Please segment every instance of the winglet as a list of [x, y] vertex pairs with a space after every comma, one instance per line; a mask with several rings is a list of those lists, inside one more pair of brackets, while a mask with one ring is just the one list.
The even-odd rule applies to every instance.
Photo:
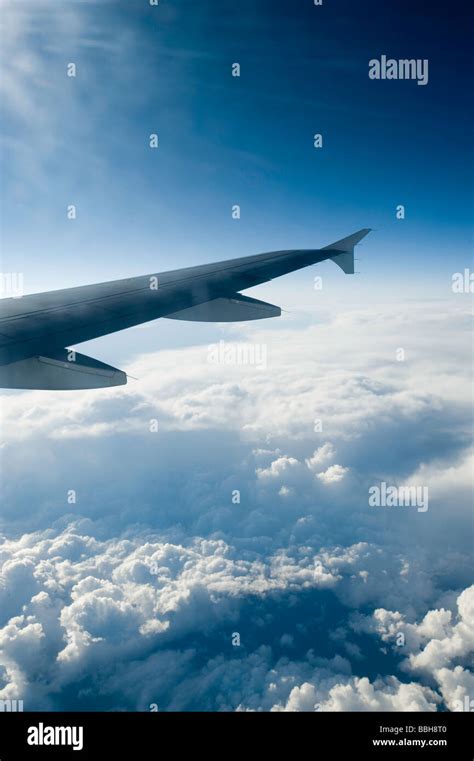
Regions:
[[325, 247], [321, 250], [328, 251], [334, 251], [334, 253], [330, 258], [347, 274], [354, 274], [354, 248], [371, 230], [371, 228], [364, 228], [347, 237]]

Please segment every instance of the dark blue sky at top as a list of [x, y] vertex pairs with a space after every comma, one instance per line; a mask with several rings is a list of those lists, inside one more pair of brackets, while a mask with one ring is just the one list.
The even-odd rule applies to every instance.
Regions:
[[[453, 271], [468, 265], [472, 207], [472, 65], [467, 11], [460, 4], [325, 0], [322, 8], [306, 2], [250, 1], [234, 2], [162, 2], [156, 7], [129, 1], [73, 4], [78, 21], [62, 28], [60, 38], [53, 20], [65, 12], [59, 3], [32, 10], [31, 28], [25, 25], [24, 46], [36, 58], [31, 77], [21, 75], [25, 93], [41, 114], [37, 124], [5, 105], [3, 269], [24, 270], [29, 291], [162, 270], [273, 249], [323, 245], [364, 226], [377, 228], [377, 267], [371, 275], [423, 274], [447, 279]], [[368, 60], [381, 56], [429, 59], [429, 83], [424, 87], [412, 81], [371, 81], [368, 76]], [[68, 222], [65, 211], [67, 203], [77, 204], [78, 220]], [[68, 61], [78, 64], [76, 80], [64, 76]], [[160, 145], [156, 152], [149, 149], [148, 135], [158, 132]], [[313, 148], [313, 133], [323, 133], [324, 149]], [[395, 206], [406, 206], [406, 220], [395, 220]], [[232, 221], [230, 208], [240, 203], [242, 219]], [[231, 63], [240, 62], [241, 78], [231, 77]]]

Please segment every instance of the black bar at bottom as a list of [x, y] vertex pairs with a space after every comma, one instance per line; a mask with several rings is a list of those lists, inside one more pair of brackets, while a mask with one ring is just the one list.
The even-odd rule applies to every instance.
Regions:
[[474, 758], [472, 714], [466, 713], [172, 713], [95, 712], [91, 713], [13, 713], [0, 713], [0, 761], [16, 761], [23, 758], [98, 759], [117, 757], [138, 759], [153, 753], [153, 757], [168, 755], [170, 750], [181, 754], [186, 751], [220, 757], [239, 751], [246, 754], [288, 748], [295, 753], [328, 758], [328, 754], [386, 758], [447, 758], [461, 761]]

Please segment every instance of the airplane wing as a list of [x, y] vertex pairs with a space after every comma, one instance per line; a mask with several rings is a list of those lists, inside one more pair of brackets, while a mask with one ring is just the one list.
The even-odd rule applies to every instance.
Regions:
[[127, 382], [127, 374], [110, 366], [66, 348], [111, 333], [162, 317], [173, 319], [222, 322], [259, 319], [281, 315], [279, 307], [242, 295], [240, 291], [318, 262], [332, 258], [347, 274], [354, 274], [354, 247], [371, 229], [363, 229], [344, 239], [320, 249], [278, 251], [177, 270], [108, 282], [0, 300], [0, 386], [5, 388], [72, 389], [121, 385]]

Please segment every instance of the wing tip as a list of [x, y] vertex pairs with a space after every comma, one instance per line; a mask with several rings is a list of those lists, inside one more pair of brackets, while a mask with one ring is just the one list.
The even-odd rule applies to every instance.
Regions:
[[354, 246], [357, 244], [372, 231], [372, 228], [363, 228], [346, 237], [326, 246], [323, 250], [336, 250], [344, 253], [353, 251]]
[[372, 228], [364, 228], [326, 247], [322, 250], [335, 252], [330, 258], [342, 269], [345, 274], [355, 274], [354, 259], [354, 249], [357, 244], [372, 231]]

